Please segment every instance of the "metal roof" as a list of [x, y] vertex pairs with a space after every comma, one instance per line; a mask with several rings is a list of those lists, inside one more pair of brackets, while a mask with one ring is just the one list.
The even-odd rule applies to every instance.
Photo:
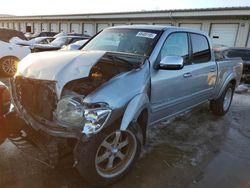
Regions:
[[112, 28], [119, 29], [140, 29], [155, 30], [163, 30], [169, 27], [173, 27], [172, 26], [152, 25], [142, 25], [138, 24], [140, 25], [136, 24], [138, 25], [130, 25], [118, 26], [114, 26], [107, 29], [114, 29]]
[[161, 25], [124, 25], [122, 26], [115, 26], [107, 28], [108, 29], [113, 29], [111, 28], [120, 29], [139, 29], [154, 30], [158, 30], [158, 31], [162, 30], [173, 29], [173, 30], [189, 32], [200, 33], [206, 35], [207, 35], [207, 33], [199, 30], [197, 29], [188, 28], [182, 27], [171, 26], [165, 25], [167, 26]]
[[51, 15], [46, 15], [24, 16], [6, 16], [0, 17], [0, 20], [55, 20], [82, 19], [86, 20], [99, 19], [122, 19], [149, 18], [163, 18], [170, 17], [168, 18], [183, 17], [199, 17], [222, 16], [229, 16], [233, 17], [238, 16], [245, 16], [250, 17], [250, 6], [245, 6], [247, 7], [226, 7], [210, 8], [188, 9], [184, 9], [162, 10], [145, 11], [123, 12], [102, 13], [78, 14], [73, 14]]

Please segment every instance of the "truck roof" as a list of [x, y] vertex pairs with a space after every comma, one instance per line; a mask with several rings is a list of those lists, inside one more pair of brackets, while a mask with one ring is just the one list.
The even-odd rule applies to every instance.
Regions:
[[164, 31], [168, 29], [172, 29], [174, 30], [190, 32], [199, 33], [207, 36], [207, 33], [199, 30], [198, 29], [194, 29], [190, 28], [180, 27], [165, 25], [145, 25], [141, 24], [143, 25], [128, 25], [116, 26], [108, 28], [107, 29], [117, 28], [118, 29], [144, 29], [160, 31]]
[[118, 28], [125, 29], [142, 29], [157, 30], [165, 30], [165, 29], [173, 26], [156, 25], [124, 25], [120, 26], [115, 26], [111, 28], [116, 28], [120, 29]]

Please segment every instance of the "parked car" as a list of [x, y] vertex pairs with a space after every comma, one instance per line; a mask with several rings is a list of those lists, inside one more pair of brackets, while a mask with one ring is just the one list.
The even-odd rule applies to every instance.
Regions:
[[55, 32], [39, 32], [41, 33], [36, 33], [32, 35], [31, 40], [32, 38], [43, 37], [53, 37], [59, 33]]
[[64, 51], [67, 50], [79, 50], [82, 46], [83, 48], [83, 45], [90, 39], [83, 39], [85, 40], [80, 40], [68, 45], [63, 46], [63, 47], [60, 49]]
[[[133, 166], [140, 153], [141, 148], [146, 140], [147, 127], [177, 116], [200, 104], [210, 101], [211, 110], [215, 115], [222, 116], [228, 112], [231, 104], [235, 88], [239, 83], [242, 71], [242, 60], [238, 58], [215, 61], [209, 38], [206, 33], [192, 29], [164, 26], [134, 25], [116, 27], [105, 29], [88, 42], [81, 51], [48, 52], [33, 54], [22, 60], [17, 73], [11, 82], [13, 101], [17, 114], [29, 124], [23, 130], [27, 134], [25, 140], [32, 140], [32, 136], [37, 135], [33, 142], [43, 146], [49, 159], [47, 164], [54, 166], [64, 153], [71, 151], [74, 155], [74, 165], [85, 180], [94, 185], [102, 185], [115, 182], [127, 173]], [[30, 139], [26, 139], [32, 131], [34, 132]]]
[[242, 58], [243, 62], [243, 70], [242, 81], [248, 83], [250, 83], [250, 48], [235, 48], [223, 47], [225, 48], [220, 48], [215, 51], [216, 55], [217, 53], [218, 58], [231, 58], [238, 57]]
[[0, 29], [0, 75], [5, 76], [12, 76], [15, 74], [17, 67], [19, 61], [31, 52], [31, 50], [27, 47], [25, 47], [9, 43], [9, 40], [14, 37], [17, 36], [20, 38], [25, 39], [25, 38], [21, 32], [19, 32], [12, 30], [4, 29]]
[[32, 52], [37, 52], [48, 51], [52, 51], [61, 49], [62, 46], [70, 44], [80, 40], [87, 39], [86, 37], [82, 36], [60, 36], [58, 37], [50, 43], [48, 44], [35, 44], [32, 49]]
[[24, 46], [27, 46], [32, 47], [36, 44], [48, 44], [52, 42], [55, 38], [53, 37], [40, 37], [34, 38], [30, 40], [23, 40], [17, 37], [13, 37], [9, 42], [13, 44]]

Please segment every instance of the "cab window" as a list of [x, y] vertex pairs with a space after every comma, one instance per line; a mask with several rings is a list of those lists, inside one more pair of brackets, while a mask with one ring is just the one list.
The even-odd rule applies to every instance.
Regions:
[[188, 37], [187, 33], [174, 33], [169, 36], [168, 37], [164, 43], [162, 48], [160, 52], [160, 60], [167, 56], [179, 56], [183, 57], [184, 61], [185, 63], [185, 61], [189, 56], [188, 41]]
[[191, 36], [192, 51], [192, 55], [191, 58], [193, 63], [202, 63], [210, 61], [211, 58], [209, 45], [206, 37], [202, 35], [192, 33], [190, 36]]

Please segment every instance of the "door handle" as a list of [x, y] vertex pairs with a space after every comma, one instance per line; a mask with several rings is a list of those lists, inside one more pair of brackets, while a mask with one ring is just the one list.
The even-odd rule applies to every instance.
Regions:
[[193, 75], [190, 73], [186, 73], [182, 76], [185, 78], [191, 77]]
[[210, 71], [211, 72], [216, 72], [216, 69], [215, 68], [211, 68]]

